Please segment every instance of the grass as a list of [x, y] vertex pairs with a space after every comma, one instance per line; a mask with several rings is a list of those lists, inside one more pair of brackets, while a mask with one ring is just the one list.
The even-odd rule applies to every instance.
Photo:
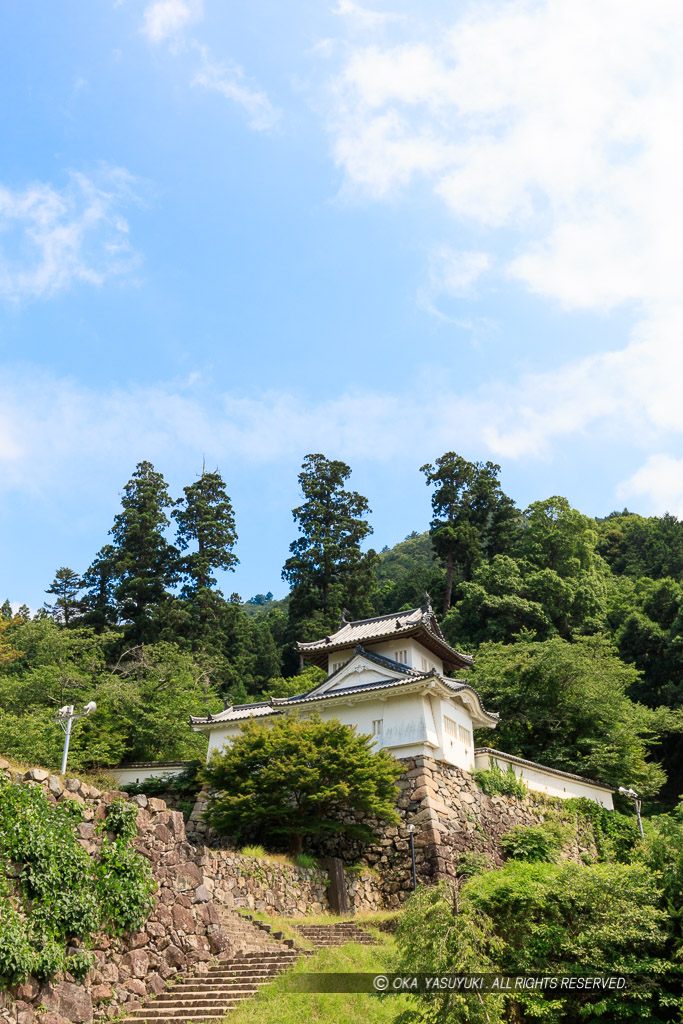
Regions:
[[261, 988], [256, 996], [240, 1005], [225, 1018], [225, 1024], [301, 1024], [302, 1019], [311, 1024], [391, 1024], [399, 1014], [408, 1008], [408, 998], [402, 994], [383, 998], [367, 993], [294, 993], [286, 991], [287, 979], [296, 974], [321, 973], [382, 973], [389, 970], [393, 941], [384, 935], [380, 946], [367, 946], [351, 943], [341, 946], [321, 950], [313, 956], [300, 960], [293, 969]]
[[302, 853], [293, 857], [279, 853], [270, 853], [260, 844], [245, 845], [238, 851], [241, 856], [254, 857], [267, 860], [273, 862], [286, 864], [310, 870], [323, 870], [318, 859], [308, 854]]

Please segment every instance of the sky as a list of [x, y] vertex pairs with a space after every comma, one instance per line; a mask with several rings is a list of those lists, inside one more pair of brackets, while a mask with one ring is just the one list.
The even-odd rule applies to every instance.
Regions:
[[175, 498], [206, 467], [221, 470], [236, 512], [240, 566], [219, 582], [225, 594], [286, 593], [279, 573], [296, 532], [290, 511], [300, 500], [296, 474], [309, 451], [345, 460], [353, 470], [349, 483], [371, 502], [374, 546], [391, 545], [429, 524], [429, 493], [418, 467], [448, 451], [501, 464], [502, 487], [520, 506], [559, 493], [586, 514], [601, 516], [626, 506], [641, 514], [683, 513], [683, 282], [683, 6], [670, 0], [385, 1], [366, 7], [352, 0], [252, 0], [248, 5], [215, 0], [25, 0], [4, 8], [0, 66], [0, 597], [39, 608], [57, 567], [84, 571], [104, 543], [135, 463], [147, 458], [163, 473]]

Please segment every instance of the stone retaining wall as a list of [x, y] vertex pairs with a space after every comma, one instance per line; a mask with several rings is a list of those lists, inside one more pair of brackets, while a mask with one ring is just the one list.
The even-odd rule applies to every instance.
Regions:
[[[523, 799], [505, 795], [489, 796], [480, 789], [472, 775], [457, 768], [424, 756], [404, 760], [405, 770], [397, 782], [401, 791], [396, 806], [402, 818], [401, 826], [385, 829], [381, 843], [366, 850], [361, 860], [380, 869], [381, 887], [386, 907], [398, 906], [412, 890], [409, 825], [413, 825], [417, 881], [427, 883], [456, 876], [461, 854], [472, 852], [484, 854], [492, 866], [503, 865], [500, 842], [504, 834], [519, 825], [535, 825], [544, 822], [551, 813], [573, 823], [573, 816], [563, 813], [563, 802], [531, 793]], [[579, 861], [585, 856], [595, 858], [596, 852], [590, 829], [574, 829], [572, 838], [562, 851], [563, 858]]]

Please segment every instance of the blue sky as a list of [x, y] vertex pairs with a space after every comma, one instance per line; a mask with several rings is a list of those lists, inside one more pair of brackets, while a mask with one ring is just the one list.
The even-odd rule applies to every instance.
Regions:
[[593, 0], [477, 3], [385, 2], [366, 7], [351, 1], [234, 4], [210, 0], [62, 0], [57, 5], [27, 0], [4, 11], [0, 110], [0, 597], [38, 607], [58, 566], [83, 570], [107, 537], [123, 486], [139, 459], [153, 460], [177, 496], [206, 463], [221, 468], [236, 509], [241, 565], [221, 586], [227, 593], [285, 592], [278, 574], [295, 533], [291, 517], [302, 456], [315, 450], [350, 462], [353, 486], [370, 499], [375, 545], [392, 544], [429, 521], [428, 493], [417, 468], [448, 450], [501, 463], [503, 488], [521, 505], [560, 492], [586, 513], [601, 515], [625, 505], [644, 514], [683, 513], [681, 287], [683, 136], [683, 10], [671, 2]]

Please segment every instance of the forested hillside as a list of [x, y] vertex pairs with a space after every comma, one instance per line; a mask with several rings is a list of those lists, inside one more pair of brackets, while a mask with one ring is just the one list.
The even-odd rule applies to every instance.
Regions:
[[661, 804], [673, 804], [683, 789], [680, 731], [683, 727], [683, 524], [672, 516], [645, 518], [623, 511], [598, 521], [575, 509], [562, 497], [541, 498], [522, 511], [501, 489], [498, 465], [468, 462], [448, 452], [405, 484], [431, 488], [433, 517], [402, 542], [379, 552], [368, 546], [371, 533], [369, 499], [347, 488], [350, 467], [320, 455], [306, 456], [299, 479], [303, 501], [293, 512], [296, 530], [281, 576], [291, 585], [287, 600], [273, 602], [271, 593], [244, 600], [216, 589], [216, 570], [230, 571], [237, 562], [239, 524], [220, 473], [205, 472], [176, 499], [170, 495], [162, 475], [148, 462], [139, 463], [126, 487], [108, 539], [88, 567], [59, 567], [52, 581], [46, 572], [47, 604], [32, 617], [25, 606], [14, 616], [7, 600], [0, 616], [0, 753], [55, 767], [63, 735], [53, 720], [59, 706], [97, 700], [98, 711], [73, 731], [71, 763], [80, 767], [110, 766], [123, 761], [201, 756], [205, 741], [186, 726], [188, 715], [219, 710], [226, 703], [299, 692], [313, 685], [320, 670], [300, 670], [293, 642], [333, 632], [345, 607], [355, 618], [417, 606], [427, 590], [451, 644], [477, 657], [472, 679], [488, 706], [501, 713], [501, 728], [478, 738], [515, 754], [638, 789]]

